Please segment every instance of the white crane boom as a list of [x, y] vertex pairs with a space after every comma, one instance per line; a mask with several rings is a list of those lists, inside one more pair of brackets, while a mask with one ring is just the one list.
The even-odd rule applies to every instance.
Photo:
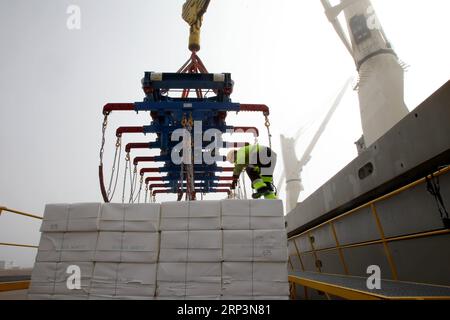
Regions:
[[351, 76], [340, 91], [326, 115], [309, 144], [305, 150], [300, 160], [297, 160], [297, 157], [295, 153], [295, 147], [300, 135], [297, 135], [293, 138], [287, 138], [281, 134], [281, 146], [285, 171], [282, 172], [277, 188], [280, 189], [283, 182], [286, 178], [286, 195], [287, 199], [286, 203], [288, 212], [296, 206], [299, 195], [303, 188], [301, 181], [301, 172], [311, 158], [311, 154], [340, 103], [345, 93], [353, 80]]

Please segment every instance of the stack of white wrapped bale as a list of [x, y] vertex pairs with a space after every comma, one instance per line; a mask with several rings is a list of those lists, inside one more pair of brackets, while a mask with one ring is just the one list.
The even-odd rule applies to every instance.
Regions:
[[[89, 288], [94, 266], [94, 255], [97, 239], [97, 222], [101, 205], [92, 203], [74, 205], [62, 204], [47, 205], [45, 211], [44, 218], [41, 228], [41, 238], [34, 268], [32, 274], [32, 280], [29, 290], [29, 299], [88, 299]], [[80, 273], [80, 286], [70, 290], [67, 283], [71, 274], [67, 272], [74, 265], [78, 266]]]
[[[159, 247], [159, 235], [158, 231], [160, 206], [155, 204], [137, 205], [125, 205], [86, 203], [88, 204], [69, 204], [47, 205], [41, 229], [42, 234], [29, 292], [29, 299], [127, 299], [152, 298], [155, 292], [156, 282], [156, 265]], [[75, 277], [80, 274], [80, 285], [77, 289]], [[74, 280], [74, 286], [69, 285]]]
[[246, 200], [223, 200], [222, 206], [223, 250], [222, 283], [222, 293], [223, 299], [287, 299], [289, 294], [287, 275], [287, 239], [282, 205], [282, 201]]
[[[224, 200], [222, 201], [168, 202], [160, 204], [98, 204], [94, 203], [47, 205], [41, 229], [42, 234], [29, 292], [29, 299], [153, 299], [243, 299], [288, 299], [287, 266], [287, 243], [282, 201], [252, 200]], [[75, 288], [67, 285], [73, 281], [74, 266], [79, 270], [80, 286]]]
[[157, 281], [158, 287], [156, 296], [160, 299], [219, 299], [221, 294], [222, 235], [220, 218], [221, 206], [220, 201], [201, 201], [197, 202], [166, 202], [161, 205], [161, 239]]
[[159, 232], [160, 204], [103, 204], [98, 224], [99, 232], [95, 255], [95, 264], [90, 291], [90, 299], [153, 299], [156, 288], [156, 275], [159, 250]]

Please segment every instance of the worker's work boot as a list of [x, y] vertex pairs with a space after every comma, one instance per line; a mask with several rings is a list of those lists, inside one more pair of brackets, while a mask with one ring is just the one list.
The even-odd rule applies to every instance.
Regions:
[[270, 192], [266, 192], [264, 195], [264, 198], [267, 200], [273, 200], [277, 199], [277, 195], [272, 191], [268, 191]]
[[277, 195], [274, 184], [273, 183], [273, 176], [262, 176], [262, 179], [265, 183], [268, 189], [269, 190], [265, 193], [264, 194], [264, 198], [274, 200], [272, 199], [277, 199]]
[[256, 199], [255, 200], [260, 198], [264, 195], [263, 194], [256, 192], [252, 194], [252, 199]]
[[252, 194], [252, 198], [254, 199], [258, 199], [264, 196], [268, 193], [271, 193], [270, 189], [266, 186], [266, 187], [261, 188], [257, 190], [256, 191], [256, 192]]
[[270, 188], [264, 183], [262, 179], [256, 179], [258, 180], [254, 180], [252, 184], [252, 188], [255, 189], [256, 192], [252, 194], [252, 198], [254, 199], [258, 199], [265, 195], [266, 193], [270, 192]]

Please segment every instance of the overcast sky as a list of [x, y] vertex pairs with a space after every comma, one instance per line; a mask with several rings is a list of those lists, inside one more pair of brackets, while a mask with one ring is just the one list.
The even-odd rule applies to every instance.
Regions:
[[[188, 28], [180, 16], [183, 0], [33, 0], [0, 0], [0, 205], [42, 215], [46, 203], [66, 203], [100, 201], [97, 172], [103, 105], [108, 102], [134, 102], [143, 99], [140, 82], [145, 71], [176, 71], [189, 56], [187, 48]], [[231, 72], [235, 83], [233, 101], [244, 103], [264, 103], [270, 106], [274, 148], [279, 152], [279, 137], [281, 133], [292, 135], [302, 126], [309, 128], [298, 144], [299, 156], [336, 95], [348, 77], [356, 74], [352, 60], [325, 17], [319, 0], [298, 1], [294, 0], [213, 0], [205, 17], [202, 32], [202, 49], [199, 54], [210, 72]], [[410, 65], [405, 84], [406, 102], [410, 111], [450, 78], [450, 45], [448, 41], [450, 2], [446, 0], [372, 0], [382, 25], [401, 59]], [[362, 135], [356, 91], [349, 90], [314, 152], [303, 174], [305, 188], [304, 199], [356, 156], [354, 142]], [[0, 217], [0, 242], [39, 243], [38, 223], [6, 213]], [[116, 114], [111, 117], [106, 159], [110, 162], [113, 149], [113, 129], [120, 125], [144, 124], [148, 117], [123, 114]], [[0, 260], [13, 260], [23, 266], [33, 265], [35, 250], [0, 247]], [[66, 23], [68, 18], [67, 7], [72, 4], [81, 8], [81, 30], [68, 30]], [[229, 116], [230, 124], [256, 125], [262, 128], [263, 119], [255, 114]], [[263, 130], [261, 142], [268, 143]], [[276, 173], [282, 170], [281, 161]]]

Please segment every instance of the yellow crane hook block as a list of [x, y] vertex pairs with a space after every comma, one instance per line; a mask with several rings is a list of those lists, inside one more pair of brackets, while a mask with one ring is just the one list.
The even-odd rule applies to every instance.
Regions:
[[201, 30], [203, 16], [207, 9], [210, 2], [210, 0], [188, 0], [184, 3], [182, 13], [182, 17], [190, 26], [189, 51], [196, 52], [200, 50], [200, 28]]

